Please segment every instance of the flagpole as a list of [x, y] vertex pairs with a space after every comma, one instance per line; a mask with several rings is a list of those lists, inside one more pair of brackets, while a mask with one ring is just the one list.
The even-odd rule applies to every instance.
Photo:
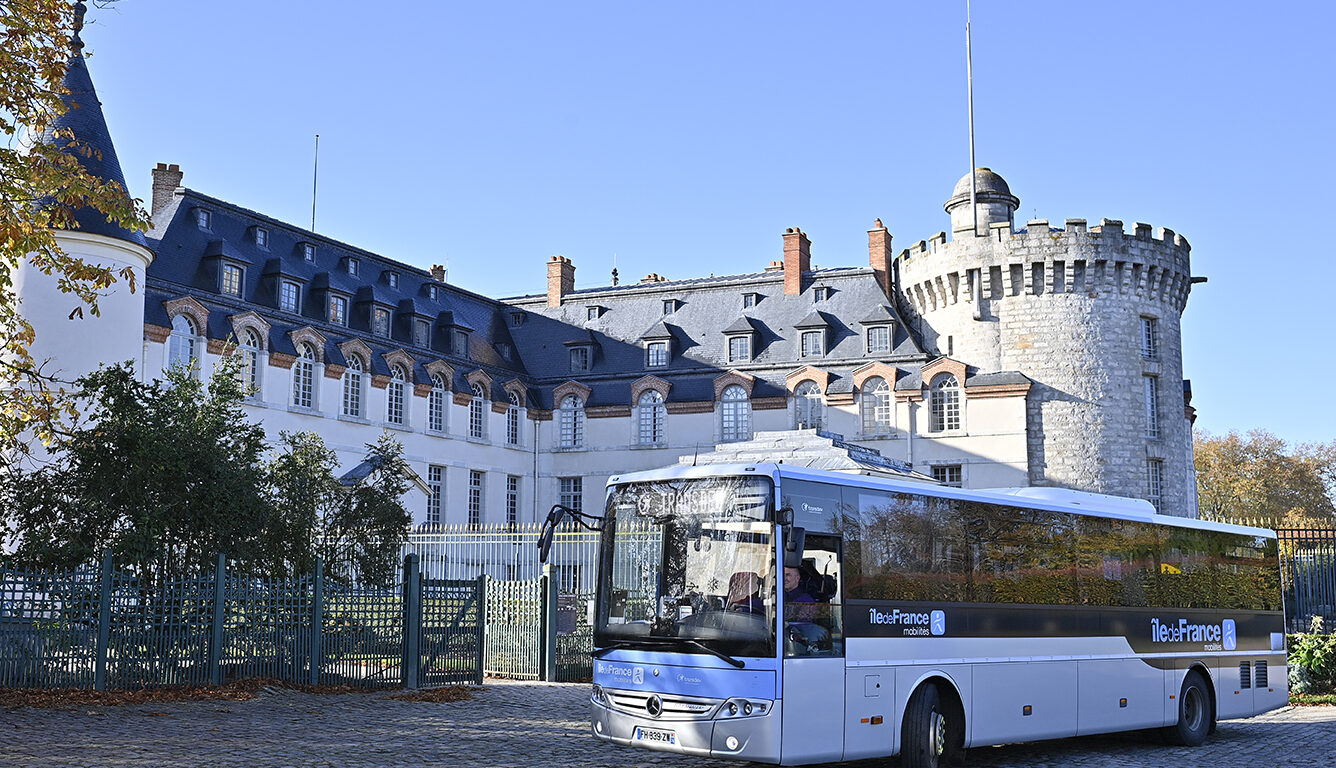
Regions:
[[970, 25], [970, 4], [967, 0], [967, 21], [966, 28], [967, 62], [968, 103], [969, 145], [970, 155], [969, 166], [970, 188], [970, 202], [973, 219], [973, 228], [975, 237], [979, 236], [977, 203], [976, 198], [974, 127], [971, 36]]

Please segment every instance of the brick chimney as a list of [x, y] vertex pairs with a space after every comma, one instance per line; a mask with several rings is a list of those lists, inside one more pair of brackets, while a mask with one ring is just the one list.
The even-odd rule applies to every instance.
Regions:
[[574, 276], [575, 268], [570, 259], [563, 256], [553, 255], [548, 263], [548, 306], [556, 307], [561, 305], [563, 296], [573, 292], [575, 283]]
[[433, 280], [444, 283], [446, 278], [445, 273], [445, 269], [443, 265], [431, 265], [430, 272]]
[[157, 163], [152, 172], [152, 201], [151, 215], [155, 216], [172, 202], [175, 191], [180, 185], [183, 177], [183, 173], [177, 164]]
[[892, 236], [879, 218], [874, 221], [874, 227], [868, 231], [869, 241], [869, 264], [874, 273], [879, 286], [889, 298], [892, 294], [892, 263], [893, 259]]
[[797, 227], [786, 229], [783, 238], [784, 244], [783, 248], [785, 284], [785, 294], [790, 295], [800, 294], [802, 289], [802, 274], [810, 270], [810, 242], [806, 235]]

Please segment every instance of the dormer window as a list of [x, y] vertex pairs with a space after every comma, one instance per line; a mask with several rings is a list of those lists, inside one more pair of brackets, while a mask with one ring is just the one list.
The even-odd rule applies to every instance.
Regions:
[[388, 337], [390, 333], [390, 310], [378, 307], [373, 309], [373, 318], [372, 329], [374, 334], [379, 336]]
[[755, 307], [759, 299], [759, 294], [752, 292], [742, 294], [743, 296], [742, 305], [744, 309]]
[[437, 300], [439, 297], [439, 286], [434, 285], [430, 285], [428, 288], [428, 297], [432, 300]]
[[662, 302], [663, 315], [673, 314], [677, 308], [677, 299], [667, 299]]
[[417, 346], [424, 347], [429, 346], [430, 336], [430, 323], [426, 320], [418, 319], [414, 321], [414, 342]]
[[866, 350], [868, 354], [885, 354], [891, 352], [891, 329], [889, 325], [880, 325], [878, 326], [869, 326], [866, 330]]
[[728, 363], [746, 362], [751, 360], [752, 356], [751, 351], [751, 339], [747, 334], [728, 337]]
[[813, 289], [813, 300], [819, 302], [828, 300], [831, 294], [831, 288], [824, 286], [818, 286]]
[[352, 257], [349, 257], [346, 261], [346, 270], [349, 275], [358, 276], [360, 272], [360, 259]]
[[808, 357], [819, 357], [824, 356], [825, 350], [824, 340], [825, 332], [822, 330], [810, 330], [801, 332], [801, 356], [805, 358]]
[[646, 344], [646, 353], [647, 367], [660, 367], [667, 366], [669, 361], [669, 345], [667, 341], [651, 341]]
[[467, 331], [457, 329], [454, 333], [454, 354], [464, 357], [468, 357], [468, 349], [469, 335]]
[[584, 372], [590, 370], [590, 351], [588, 347], [574, 347], [569, 350], [569, 363], [571, 372]]
[[255, 245], [260, 248], [268, 248], [268, 238], [269, 234], [266, 228], [256, 227], [254, 231], [254, 237]]
[[329, 322], [340, 325], [347, 325], [347, 315], [348, 303], [347, 299], [341, 296], [329, 296], [328, 317]]
[[495, 348], [502, 359], [508, 361], [512, 360], [513, 351], [511, 345], [505, 342], [497, 342]]
[[399, 284], [399, 275], [397, 272], [389, 271], [385, 273], [387, 285], [392, 288], [398, 288]]
[[211, 222], [212, 216], [211, 211], [203, 208], [195, 208], [194, 210], [197, 226], [201, 229], [207, 230], [211, 229]]
[[299, 284], [292, 281], [285, 280], [280, 284], [279, 301], [279, 308], [284, 311], [295, 313], [299, 312], [300, 304], [300, 293], [301, 289]]
[[228, 264], [223, 266], [222, 271], [222, 282], [221, 287], [224, 294], [241, 297], [241, 289], [244, 272], [242, 267]]
[[603, 308], [599, 306], [590, 306], [586, 308], [587, 314], [587, 320], [596, 320], [602, 315]]
[[525, 322], [525, 312], [512, 312], [510, 316], [510, 323], [511, 327], [517, 327], [522, 326]]
[[316, 245], [309, 243], [304, 243], [302, 247], [304, 260], [308, 262], [314, 262], [316, 259]]

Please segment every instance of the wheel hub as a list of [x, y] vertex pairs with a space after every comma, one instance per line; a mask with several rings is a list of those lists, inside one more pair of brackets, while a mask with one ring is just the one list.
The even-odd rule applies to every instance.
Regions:
[[929, 731], [930, 745], [930, 750], [932, 754], [939, 757], [944, 753], [946, 738], [946, 719], [938, 712], [934, 710], [931, 717], [931, 727]]

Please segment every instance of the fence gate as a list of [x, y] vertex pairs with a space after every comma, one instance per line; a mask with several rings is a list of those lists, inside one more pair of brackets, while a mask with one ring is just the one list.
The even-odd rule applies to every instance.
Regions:
[[421, 592], [420, 685], [427, 686], [467, 683], [482, 684], [485, 629], [483, 623], [485, 581], [481, 578], [467, 580], [423, 579]]
[[483, 577], [485, 597], [486, 634], [483, 669], [486, 675], [516, 679], [535, 680], [542, 678], [545, 658], [544, 641], [544, 596], [546, 580], [542, 578], [522, 581], [501, 581]]
[[1336, 630], [1336, 529], [1277, 529], [1279, 543], [1286, 605], [1287, 629], [1292, 632], [1308, 632], [1314, 617], [1321, 617], [1325, 624], [1324, 631], [1330, 633]]

